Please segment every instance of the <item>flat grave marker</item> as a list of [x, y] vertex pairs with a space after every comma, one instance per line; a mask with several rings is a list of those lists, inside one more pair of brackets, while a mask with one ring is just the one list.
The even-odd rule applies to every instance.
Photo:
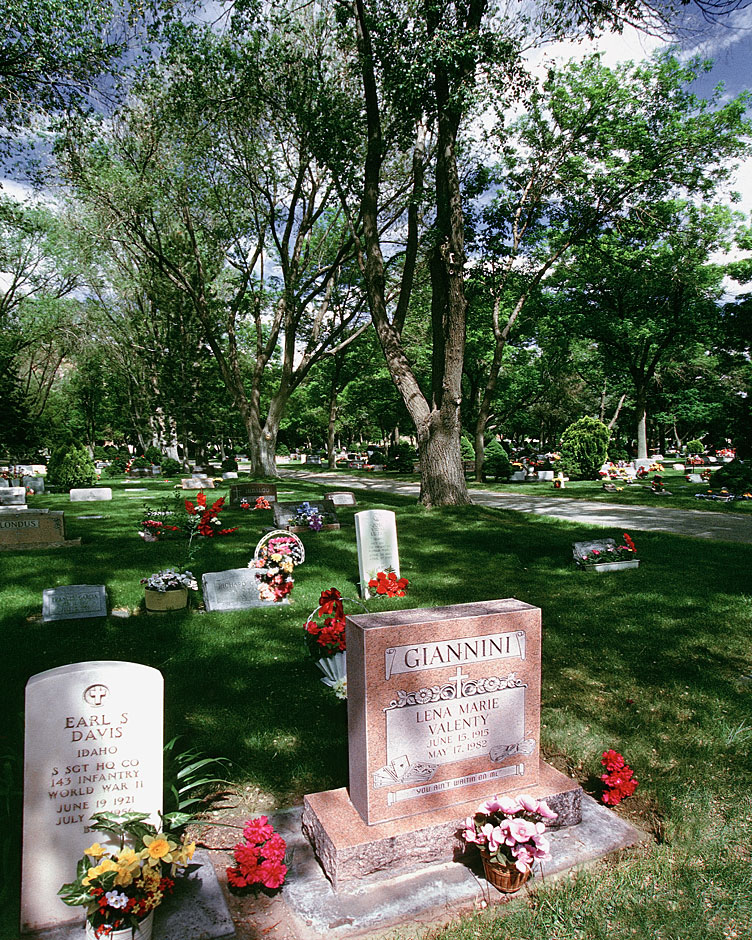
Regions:
[[105, 585], [68, 585], [43, 590], [43, 621], [49, 621], [101, 617], [107, 617], [107, 603]]
[[360, 592], [362, 597], [367, 599], [371, 596], [368, 587], [368, 582], [375, 577], [379, 571], [393, 572], [400, 578], [399, 558], [395, 512], [388, 510], [365, 510], [354, 515], [360, 579]]
[[91, 501], [112, 501], [112, 489], [108, 487], [93, 487], [91, 488], [75, 488], [70, 490], [69, 494], [71, 502]]
[[29, 931], [82, 922], [82, 909], [65, 905], [56, 894], [62, 884], [74, 880], [75, 867], [85, 848], [95, 841], [108, 847], [106, 832], [93, 834], [87, 824], [92, 813], [133, 810], [150, 814], [150, 821], [158, 827], [162, 801], [163, 765], [163, 676], [154, 668], [127, 662], [83, 662], [55, 668], [31, 677], [26, 685], [21, 930]]
[[355, 494], [349, 491], [344, 491], [340, 492], [330, 492], [326, 494], [325, 499], [330, 502], [335, 506], [356, 506], [356, 501]]
[[215, 487], [214, 481], [203, 477], [200, 478], [194, 477], [187, 479], [181, 479], [181, 485], [183, 490], [191, 490], [214, 489]]
[[239, 568], [216, 572], [207, 572], [202, 577], [202, 587], [206, 611], [222, 611], [243, 610], [289, 603], [287, 597], [280, 602], [262, 600], [259, 594], [260, 581], [255, 575], [265, 575], [267, 569], [257, 568]]

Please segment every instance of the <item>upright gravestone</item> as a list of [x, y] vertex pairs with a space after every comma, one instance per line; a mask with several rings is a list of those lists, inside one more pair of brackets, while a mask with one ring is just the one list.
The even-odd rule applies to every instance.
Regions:
[[22, 482], [24, 487], [32, 490], [35, 495], [43, 494], [45, 490], [44, 485], [44, 476], [28, 475], [22, 477]]
[[87, 501], [112, 501], [112, 489], [108, 487], [92, 487], [90, 488], [74, 488], [69, 491], [70, 502]]
[[43, 621], [48, 621], [102, 617], [107, 617], [107, 608], [106, 591], [104, 585], [69, 585], [43, 590]]
[[85, 848], [95, 841], [107, 846], [106, 833], [92, 834], [87, 823], [93, 813], [135, 811], [150, 814], [150, 821], [157, 826], [162, 806], [163, 678], [155, 668], [124, 662], [87, 662], [58, 667], [31, 677], [26, 687], [21, 931], [34, 931], [82, 920], [81, 908], [66, 906], [56, 894], [61, 885], [75, 879], [75, 867]]
[[258, 497], [265, 497], [269, 503], [277, 501], [277, 488], [276, 484], [245, 482], [232, 485], [230, 488], [230, 506], [237, 506], [244, 500], [253, 505]]
[[0, 551], [27, 550], [80, 546], [81, 538], [67, 540], [65, 536], [64, 515], [63, 511], [53, 511], [28, 509], [16, 506], [16, 511], [3, 511], [0, 515]]
[[349, 787], [306, 796], [302, 824], [333, 885], [380, 870], [450, 861], [463, 851], [455, 838], [464, 818], [475, 811], [478, 803], [497, 793], [528, 793], [548, 800], [560, 817], [558, 824], [570, 825], [580, 821], [580, 786], [540, 761], [540, 609], [511, 598], [424, 610], [406, 610], [347, 617]]
[[395, 512], [388, 510], [366, 510], [354, 515], [360, 579], [360, 593], [363, 598], [369, 598], [368, 582], [381, 571], [388, 572], [393, 570], [399, 579], [400, 571]]
[[12, 486], [0, 490], [0, 508], [7, 509], [13, 511], [26, 505], [26, 488]]

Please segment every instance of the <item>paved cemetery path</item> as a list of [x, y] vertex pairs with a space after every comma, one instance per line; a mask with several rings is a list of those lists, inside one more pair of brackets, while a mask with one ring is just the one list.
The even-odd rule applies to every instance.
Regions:
[[[735, 542], [752, 543], [752, 516], [696, 510], [673, 509], [663, 504], [654, 506], [637, 506], [553, 497], [471, 490], [471, 498], [475, 504], [502, 509], [507, 509], [580, 523], [641, 531], [661, 531], [693, 537]], [[349, 475], [345, 473], [327, 474], [286, 469], [280, 467], [281, 476], [293, 479], [304, 479], [335, 487], [387, 492], [417, 497], [419, 490], [417, 483]]]

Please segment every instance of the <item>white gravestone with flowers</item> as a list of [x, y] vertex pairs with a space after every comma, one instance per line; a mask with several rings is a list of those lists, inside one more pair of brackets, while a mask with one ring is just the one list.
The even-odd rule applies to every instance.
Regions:
[[355, 514], [354, 518], [358, 556], [361, 596], [366, 599], [371, 596], [368, 587], [369, 581], [377, 576], [378, 571], [393, 572], [400, 578], [399, 559], [395, 512], [388, 510], [367, 510]]
[[93, 813], [135, 811], [149, 814], [149, 821], [158, 827], [162, 803], [163, 771], [163, 677], [157, 669], [128, 662], [96, 661], [66, 665], [31, 676], [26, 687], [21, 931], [35, 931], [81, 920], [81, 909], [65, 905], [57, 894], [60, 887], [75, 878], [77, 862], [93, 840], [107, 847], [107, 837], [103, 832], [92, 833], [87, 824]]

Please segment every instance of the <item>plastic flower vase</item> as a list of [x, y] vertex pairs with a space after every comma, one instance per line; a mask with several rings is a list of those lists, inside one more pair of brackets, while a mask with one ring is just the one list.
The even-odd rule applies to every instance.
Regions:
[[[329, 657], [323, 657], [315, 661], [317, 666], [328, 679], [335, 683], [345, 678], [347, 674], [346, 661], [346, 651], [340, 651]], [[320, 680], [328, 685], [325, 680]]]
[[530, 867], [523, 873], [512, 863], [500, 863], [491, 859], [487, 849], [481, 846], [480, 850], [486, 879], [491, 884], [499, 891], [503, 893], [513, 893], [519, 890], [529, 879], [531, 872]]
[[87, 918], [85, 940], [151, 940], [152, 936], [154, 916], [153, 909], [144, 919], [139, 922], [134, 930], [129, 926], [123, 928], [102, 934], [98, 938], [96, 934], [95, 928]]

